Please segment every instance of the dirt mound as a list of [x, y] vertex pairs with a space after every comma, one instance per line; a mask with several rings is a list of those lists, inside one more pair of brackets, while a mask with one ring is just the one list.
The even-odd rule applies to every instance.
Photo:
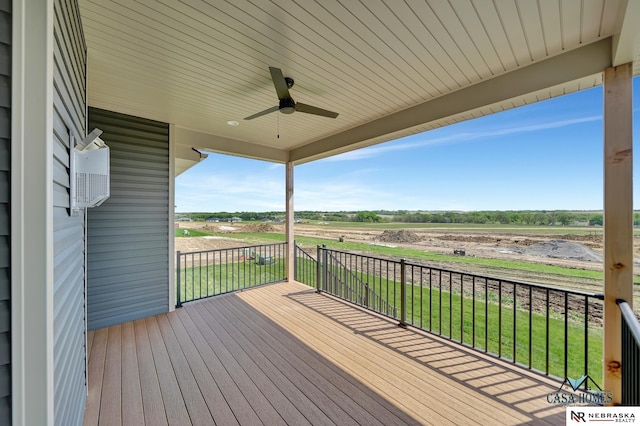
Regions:
[[554, 239], [531, 245], [519, 251], [523, 254], [535, 256], [557, 258], [578, 260], [599, 262], [603, 262], [603, 255], [578, 242]]
[[205, 225], [202, 227], [198, 229], [202, 229], [200, 230], [216, 233], [231, 233], [236, 231], [238, 229], [234, 227], [226, 225]]
[[249, 223], [242, 226], [242, 231], [245, 232], [250, 232], [261, 233], [272, 232], [274, 231], [274, 227], [268, 223], [260, 222], [256, 222], [252, 223]]
[[416, 234], [412, 232], [404, 230], [385, 230], [378, 238], [379, 241], [390, 243], [413, 243], [421, 241], [421, 238]]

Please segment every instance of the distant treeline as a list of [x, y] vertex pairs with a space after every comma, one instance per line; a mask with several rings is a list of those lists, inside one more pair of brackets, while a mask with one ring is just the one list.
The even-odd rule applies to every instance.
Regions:
[[528, 212], [506, 211], [481, 211], [479, 212], [456, 212], [434, 213], [410, 213], [394, 216], [393, 220], [398, 222], [421, 223], [456, 223], [479, 224], [508, 224], [531, 225], [603, 225], [603, 213], [579, 213], [564, 211], [550, 211]]
[[188, 217], [196, 221], [206, 221], [210, 219], [212, 220], [229, 221], [235, 218], [239, 218], [245, 221], [256, 221], [268, 219], [273, 220], [280, 218], [284, 218], [283, 212], [198, 212], [194, 213], [176, 213], [176, 217]]
[[[336, 212], [296, 211], [295, 215], [296, 219], [303, 220], [380, 223], [385, 222], [461, 224], [503, 224], [532, 225], [560, 225], [564, 226], [579, 225], [601, 226], [603, 222], [603, 214], [599, 212], [557, 211], [483, 211], [461, 212], [430, 212], [396, 211], [380, 210], [376, 211], [348, 211]], [[200, 212], [198, 213], [183, 213], [175, 215], [181, 217], [188, 217], [196, 221], [216, 220], [227, 221], [237, 218], [247, 221], [280, 221], [284, 219], [284, 212]], [[634, 225], [640, 225], [640, 211], [634, 214]]]
[[[307, 219], [348, 221], [357, 222], [389, 222], [422, 223], [463, 224], [509, 224], [532, 225], [588, 225], [597, 226], [603, 224], [603, 214], [594, 212], [548, 211], [521, 212], [517, 211], [484, 211], [462, 212], [417, 212], [362, 211], [358, 212], [330, 213], [312, 213]], [[637, 220], [640, 224], [640, 216]]]

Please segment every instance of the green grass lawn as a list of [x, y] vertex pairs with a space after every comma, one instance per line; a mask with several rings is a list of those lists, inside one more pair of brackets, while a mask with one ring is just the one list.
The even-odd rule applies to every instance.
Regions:
[[[213, 235], [212, 233], [199, 230], [195, 229], [183, 228], [175, 228], [175, 237], [191, 237], [208, 236]], [[185, 233], [186, 230], [189, 233]]]
[[285, 259], [279, 258], [272, 263], [260, 264], [254, 259], [231, 263], [213, 264], [191, 267], [182, 267], [180, 271], [176, 271], [176, 285], [180, 293], [180, 298], [182, 302], [244, 289], [267, 283], [284, 280], [286, 273]]

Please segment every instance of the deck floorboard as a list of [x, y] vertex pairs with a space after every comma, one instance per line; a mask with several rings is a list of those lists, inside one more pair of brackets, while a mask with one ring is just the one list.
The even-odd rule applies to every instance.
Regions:
[[563, 424], [565, 409], [547, 404], [546, 395], [558, 389], [558, 383], [415, 329], [398, 327], [396, 322], [294, 283], [267, 286], [190, 303], [173, 312], [91, 332], [87, 335], [89, 363], [89, 393], [84, 425], [135, 424], [166, 425], [332, 425], [505, 424]]

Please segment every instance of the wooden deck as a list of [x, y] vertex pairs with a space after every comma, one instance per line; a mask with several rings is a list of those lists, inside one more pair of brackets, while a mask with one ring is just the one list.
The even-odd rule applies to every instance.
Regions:
[[398, 327], [394, 322], [324, 295], [319, 295], [304, 285], [293, 283], [272, 285], [188, 304], [174, 312], [90, 332], [88, 340], [89, 362], [89, 392], [84, 425], [190, 425], [285, 425], [328, 425], [473, 424], [564, 424], [564, 409], [548, 405], [545, 394], [557, 390], [558, 384], [422, 332]]

